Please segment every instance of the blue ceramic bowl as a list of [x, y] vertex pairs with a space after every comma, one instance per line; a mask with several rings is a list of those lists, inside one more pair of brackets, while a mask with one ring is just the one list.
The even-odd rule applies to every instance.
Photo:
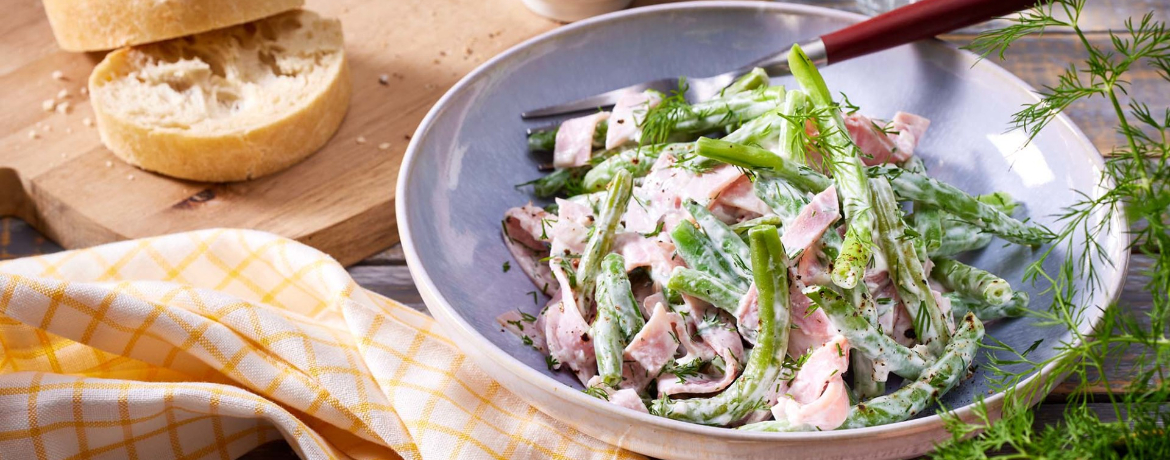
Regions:
[[[519, 45], [489, 61], [463, 79], [436, 104], [416, 131], [399, 175], [397, 194], [399, 229], [412, 274], [428, 306], [450, 336], [491, 376], [548, 414], [600, 439], [646, 454], [668, 458], [756, 457], [784, 455], [884, 458], [919, 454], [946, 435], [932, 409], [903, 423], [864, 429], [813, 433], [750, 433], [684, 423], [637, 413], [582, 394], [572, 375], [548, 371], [543, 356], [498, 328], [494, 317], [509, 309], [534, 311], [531, 283], [519, 269], [504, 273], [500, 266], [511, 258], [500, 236], [500, 221], [506, 209], [532, 200], [529, 191], [514, 186], [540, 176], [534, 158], [526, 152], [525, 129], [537, 125], [520, 120], [523, 111], [651, 79], [670, 76], [714, 74], [860, 20], [861, 16], [815, 7], [753, 2], [710, 3], [698, 2], [630, 10], [568, 25]], [[1025, 204], [1027, 217], [1053, 227], [1055, 213], [1075, 200], [1074, 190], [1094, 195], [1103, 163], [1096, 149], [1066, 117], [1060, 116], [1026, 147], [1024, 133], [1007, 131], [1009, 118], [1022, 105], [1036, 100], [1029, 86], [995, 65], [939, 41], [926, 41], [822, 68], [831, 91], [844, 93], [868, 115], [889, 118], [897, 109], [920, 114], [933, 122], [919, 150], [932, 175], [974, 194], [1005, 190]], [[997, 273], [1031, 295], [1033, 308], [1044, 308], [1052, 298], [1021, 282], [1025, 268], [1038, 254], [1031, 249], [996, 241], [984, 250], [964, 257], [965, 261]], [[1054, 346], [1071, 337], [1066, 330], [1039, 327], [1029, 318], [988, 324], [988, 335], [1020, 349], [1044, 339], [1030, 357], [1040, 359], [1054, 355]], [[1117, 220], [1100, 242], [1116, 263], [1102, 274], [1107, 286], [1086, 303], [1105, 306], [1118, 291], [1126, 263], [1124, 222]], [[944, 396], [943, 402], [967, 417], [976, 398], [986, 396], [993, 411], [1002, 404], [1002, 395], [988, 396], [984, 373], [980, 372]], [[1082, 327], [1087, 331], [1100, 315], [1090, 311]], [[789, 77], [775, 82], [796, 86]]]

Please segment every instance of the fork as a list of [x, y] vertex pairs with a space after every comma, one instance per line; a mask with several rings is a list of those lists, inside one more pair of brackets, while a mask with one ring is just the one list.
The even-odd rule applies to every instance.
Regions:
[[[1038, 0], [922, 0], [799, 44], [808, 56], [818, 65], [827, 65], [931, 37], [1025, 9], [1039, 4]], [[679, 78], [673, 77], [644, 82], [568, 102], [523, 112], [520, 116], [524, 119], [549, 117], [613, 106], [623, 93], [654, 90], [669, 94], [679, 90]], [[790, 74], [786, 59], [788, 49], [763, 57], [737, 69], [714, 76], [699, 78], [684, 78], [687, 84], [683, 96], [690, 101], [705, 100], [715, 96], [734, 81], [758, 66], [773, 77]]]

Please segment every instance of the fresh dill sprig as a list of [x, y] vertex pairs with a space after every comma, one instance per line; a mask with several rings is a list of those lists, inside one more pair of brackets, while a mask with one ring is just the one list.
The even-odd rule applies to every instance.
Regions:
[[[1155, 21], [1151, 13], [1125, 23], [1125, 30], [1109, 33], [1109, 47], [1094, 46], [1077, 24], [1086, 0], [1053, 0], [1021, 14], [1010, 26], [984, 33], [968, 47], [983, 56], [998, 55], [1002, 59], [1013, 41], [1057, 27], [1068, 27], [1090, 55], [1083, 63], [1070, 65], [1055, 85], [1039, 91], [1040, 102], [1026, 106], [1013, 117], [1012, 124], [1033, 138], [1062, 111], [1078, 102], [1100, 96], [1111, 102], [1125, 144], [1114, 149], [1102, 172], [1096, 197], [1079, 192], [1079, 199], [1056, 216], [1061, 227], [1052, 242], [1027, 269], [1025, 280], [1043, 288], [1053, 299], [1047, 309], [1030, 311], [1039, 326], [1066, 327], [1069, 338], [1055, 345], [1056, 355], [1042, 360], [1030, 356], [1038, 343], [1019, 353], [1000, 341], [984, 347], [993, 352], [989, 366], [991, 389], [1008, 392], [1001, 420], [993, 420], [986, 405], [977, 404], [974, 422], [963, 422], [952, 414], [943, 416], [954, 439], [940, 446], [932, 456], [937, 459], [1017, 458], [1170, 458], [1170, 439], [1165, 430], [1170, 421], [1170, 317], [1170, 123], [1170, 109], [1156, 113], [1130, 93], [1127, 72], [1140, 63], [1154, 68], [1160, 78], [1170, 83], [1170, 33], [1163, 22]], [[1115, 262], [1100, 241], [1109, 233], [1122, 231], [1110, 223], [1123, 218], [1131, 225], [1129, 250], [1152, 260], [1141, 274], [1148, 279], [1143, 286], [1151, 301], [1150, 312], [1136, 313], [1117, 307], [1084, 303], [1105, 287], [1101, 267]], [[1034, 416], [1022, 401], [1032, 401], [1049, 392], [1067, 374], [1076, 384], [1061, 422], [1036, 430], [1033, 425]], [[1103, 387], [1114, 421], [1103, 420], [1091, 406], [1090, 388]], [[1120, 391], [1105, 378], [1125, 357], [1134, 372]], [[1093, 309], [1103, 309], [1095, 332], [1084, 332], [1081, 327]], [[1046, 367], [1052, 367], [1045, 378], [1031, 378]], [[1057, 269], [1044, 268], [1055, 261]], [[1122, 106], [1122, 97], [1132, 100]]]

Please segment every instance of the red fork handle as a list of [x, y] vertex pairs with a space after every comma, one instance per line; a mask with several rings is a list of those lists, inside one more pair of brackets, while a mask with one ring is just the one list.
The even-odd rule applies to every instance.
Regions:
[[923, 0], [891, 11], [846, 28], [821, 36], [829, 63], [834, 63], [938, 35], [1022, 10], [1037, 5], [1039, 0]]

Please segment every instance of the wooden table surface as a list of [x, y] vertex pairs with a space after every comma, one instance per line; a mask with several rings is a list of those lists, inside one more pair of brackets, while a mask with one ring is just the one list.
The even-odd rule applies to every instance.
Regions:
[[[1012, 47], [1007, 61], [998, 63], [1036, 87], [1055, 83], [1058, 75], [1072, 62], [1080, 62], [1085, 54], [1075, 36], [1068, 33], [1056, 32], [1022, 40]], [[426, 309], [410, 277], [401, 248], [396, 246], [348, 268], [360, 285], [424, 312]], [[1170, 0], [1096, 0], [1089, 2], [1081, 21], [1091, 42], [1105, 46], [1109, 44], [1108, 30], [1122, 28], [1125, 18], [1153, 11], [1160, 20], [1170, 19]], [[1104, 99], [1099, 98], [1070, 108], [1067, 113], [1105, 155], [1120, 141], [1115, 129], [1112, 109]], [[0, 260], [59, 251], [60, 247], [40, 236], [24, 222], [11, 218], [0, 218]], [[1142, 289], [1148, 279], [1142, 272], [1152, 264], [1150, 258], [1135, 254], [1130, 261], [1129, 274], [1120, 297], [1121, 307], [1138, 313], [1150, 309], [1151, 299]], [[1170, 93], [1165, 82], [1150, 69], [1142, 67], [1131, 72], [1132, 92], [1154, 107], [1170, 106]], [[1038, 408], [1037, 423], [1052, 423], [1060, 419], [1063, 406], [1075, 384], [1067, 381], [1044, 400]], [[259, 447], [245, 458], [290, 458], [295, 456], [282, 440]], [[555, 23], [542, 19], [516, 8], [524, 32], [538, 32], [556, 27]], [[793, 3], [815, 4], [859, 12], [856, 2], [847, 0], [798, 0]], [[1114, 387], [1125, 385], [1132, 369], [1123, 362], [1108, 374], [1107, 382]], [[955, 44], [968, 44], [978, 31], [986, 29], [987, 24], [940, 37]], [[436, 95], [453, 84], [468, 68], [452, 62], [451, 78], [435, 83]], [[1093, 406], [1106, 419], [1114, 418], [1109, 404], [1103, 401]], [[509, 34], [507, 39], [516, 44], [528, 37], [523, 34]], [[513, 4], [520, 0], [481, 0], [486, 3]], [[1105, 387], [1089, 389], [1092, 394], [1103, 398]], [[475, 65], [491, 56], [476, 55], [471, 59]], [[658, 0], [634, 2], [639, 5], [663, 2]]]

